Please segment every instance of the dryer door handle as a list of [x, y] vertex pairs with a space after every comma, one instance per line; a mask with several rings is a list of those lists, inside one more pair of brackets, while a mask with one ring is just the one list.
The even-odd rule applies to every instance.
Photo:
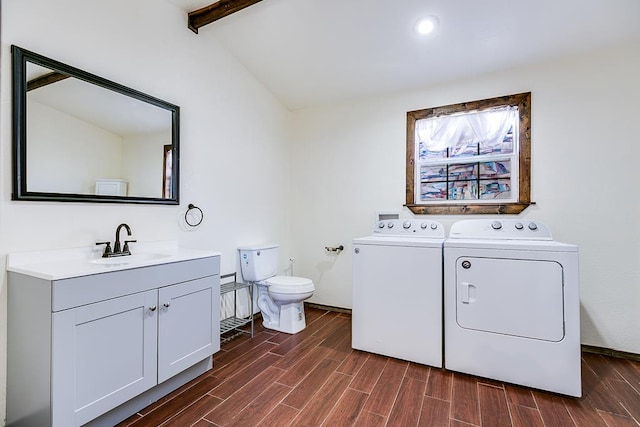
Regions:
[[475, 298], [471, 296], [472, 290], [472, 288], [475, 289], [475, 286], [468, 282], [461, 282], [460, 286], [461, 298], [461, 302], [465, 304], [469, 304], [470, 303], [475, 302]]

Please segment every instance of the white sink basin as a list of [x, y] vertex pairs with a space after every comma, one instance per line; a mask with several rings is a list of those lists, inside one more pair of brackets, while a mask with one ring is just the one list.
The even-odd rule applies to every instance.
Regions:
[[95, 264], [104, 265], [121, 265], [130, 264], [141, 263], [158, 260], [164, 258], [171, 256], [169, 254], [159, 253], [137, 253], [132, 255], [107, 258], [92, 259], [88, 262]]

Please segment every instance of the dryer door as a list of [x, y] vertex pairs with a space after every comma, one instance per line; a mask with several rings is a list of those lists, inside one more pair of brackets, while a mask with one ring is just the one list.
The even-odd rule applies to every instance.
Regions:
[[491, 258], [461, 257], [456, 260], [456, 320], [461, 328], [556, 342], [564, 338], [563, 278], [562, 265], [553, 261]]

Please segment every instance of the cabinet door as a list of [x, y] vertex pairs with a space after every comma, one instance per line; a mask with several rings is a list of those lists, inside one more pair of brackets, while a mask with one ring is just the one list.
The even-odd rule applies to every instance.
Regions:
[[211, 276], [166, 287], [159, 289], [158, 364], [158, 383], [162, 382], [211, 355], [219, 349], [219, 305], [218, 276]]
[[52, 363], [52, 408], [53, 426], [78, 426], [104, 413], [152, 387], [157, 383], [157, 290], [152, 290], [54, 313], [53, 318]]

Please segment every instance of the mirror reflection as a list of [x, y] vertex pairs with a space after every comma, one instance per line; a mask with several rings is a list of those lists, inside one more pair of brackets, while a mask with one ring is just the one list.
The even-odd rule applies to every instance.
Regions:
[[24, 101], [14, 119], [14, 135], [20, 138], [13, 143], [19, 161], [14, 167], [14, 199], [81, 201], [108, 201], [146, 203], [177, 204], [178, 107], [57, 62], [23, 50], [14, 46], [14, 88]]

